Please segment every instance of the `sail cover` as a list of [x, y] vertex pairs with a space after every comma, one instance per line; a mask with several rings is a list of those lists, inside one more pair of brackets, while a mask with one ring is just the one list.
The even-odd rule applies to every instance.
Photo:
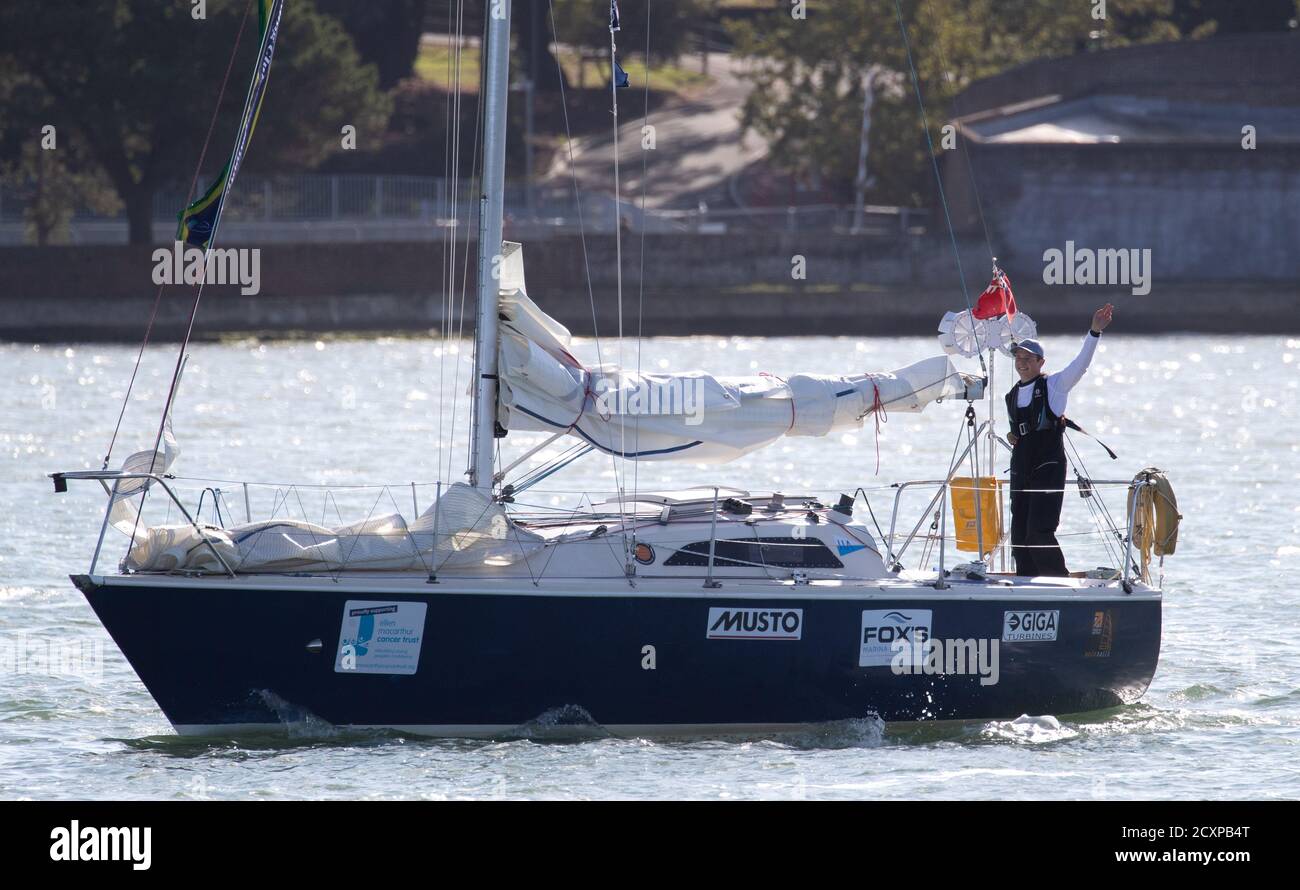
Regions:
[[728, 462], [786, 436], [819, 437], [859, 427], [872, 412], [915, 412], [939, 398], [981, 398], [982, 381], [957, 371], [945, 354], [890, 372], [839, 375], [797, 374], [784, 378], [771, 375], [720, 377], [699, 371], [659, 374], [641, 373], [612, 365], [584, 366], [570, 351], [570, 331], [546, 314], [526, 294], [521, 245], [505, 241], [500, 265], [499, 422], [507, 429], [570, 433], [607, 452], [639, 460], [683, 459], [701, 462]]
[[445, 488], [438, 500], [410, 524], [397, 512], [331, 527], [291, 518], [280, 518], [223, 528], [180, 524], [142, 528], [136, 533], [123, 566], [129, 570], [143, 572], [186, 571], [221, 574], [227, 566], [238, 573], [330, 572], [347, 570], [420, 571], [431, 575], [442, 569], [473, 570], [511, 565], [543, 547], [543, 538], [510, 522], [503, 508], [480, 490], [459, 482]]

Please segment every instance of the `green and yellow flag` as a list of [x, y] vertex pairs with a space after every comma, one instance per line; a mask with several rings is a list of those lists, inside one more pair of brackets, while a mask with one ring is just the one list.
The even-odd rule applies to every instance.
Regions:
[[202, 195], [180, 213], [177, 240], [204, 250], [209, 247], [216, 232], [226, 197], [232, 187], [241, 162], [251, 140], [266, 90], [279, 27], [285, 0], [256, 0], [258, 8], [260, 44], [254, 72], [246, 98], [234, 148], [228, 161], [215, 181]]

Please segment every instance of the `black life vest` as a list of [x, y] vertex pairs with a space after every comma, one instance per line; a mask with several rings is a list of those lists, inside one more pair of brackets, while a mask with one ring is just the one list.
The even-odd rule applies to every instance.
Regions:
[[1028, 406], [1019, 408], [1017, 396], [1021, 386], [1013, 387], [1006, 397], [1008, 415], [1011, 420], [1011, 432], [1018, 437], [1012, 451], [1010, 471], [1013, 490], [1026, 484], [1028, 473], [1034, 469], [1057, 462], [1062, 469], [1065, 465], [1064, 430], [1068, 421], [1062, 416], [1054, 414], [1049, 403], [1046, 376], [1040, 376], [1032, 383], [1033, 392]]
[[1058, 437], [1066, 424], [1064, 417], [1058, 417], [1052, 410], [1049, 402], [1046, 376], [1040, 375], [1032, 382], [1033, 390], [1029, 405], [1023, 408], [1018, 405], [1018, 394], [1021, 388], [1021, 384], [1012, 387], [1005, 397], [1008, 419], [1011, 427], [1010, 432], [1023, 439], [1030, 434], [1042, 432], [1055, 433]]

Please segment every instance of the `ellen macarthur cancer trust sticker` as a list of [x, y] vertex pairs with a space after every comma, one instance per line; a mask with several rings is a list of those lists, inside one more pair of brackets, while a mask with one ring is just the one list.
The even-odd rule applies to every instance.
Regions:
[[417, 671], [424, 630], [426, 604], [409, 602], [373, 602], [348, 600], [344, 607], [339, 646], [334, 670], [341, 673], [413, 675]]

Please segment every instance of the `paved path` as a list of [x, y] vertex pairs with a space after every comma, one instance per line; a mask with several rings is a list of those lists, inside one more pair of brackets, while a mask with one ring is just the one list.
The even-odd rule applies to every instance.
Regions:
[[[767, 154], [766, 144], [752, 132], [741, 139], [739, 112], [752, 87], [738, 76], [741, 63], [727, 53], [710, 53], [708, 71], [713, 83], [669, 99], [650, 115], [648, 123], [655, 128], [656, 149], [643, 155], [641, 139], [644, 92], [635, 86], [619, 93], [620, 130], [619, 139], [620, 172], [623, 200], [640, 204], [643, 161], [647, 171], [646, 207], [664, 209], [694, 209], [702, 199], [712, 207], [732, 207], [727, 180]], [[588, 136], [574, 141], [574, 167], [583, 189], [612, 195], [614, 185], [612, 128], [608, 134]], [[543, 179], [543, 185], [566, 185], [570, 180], [568, 153], [561, 149]], [[682, 57], [686, 65], [699, 66], [699, 54]]]

